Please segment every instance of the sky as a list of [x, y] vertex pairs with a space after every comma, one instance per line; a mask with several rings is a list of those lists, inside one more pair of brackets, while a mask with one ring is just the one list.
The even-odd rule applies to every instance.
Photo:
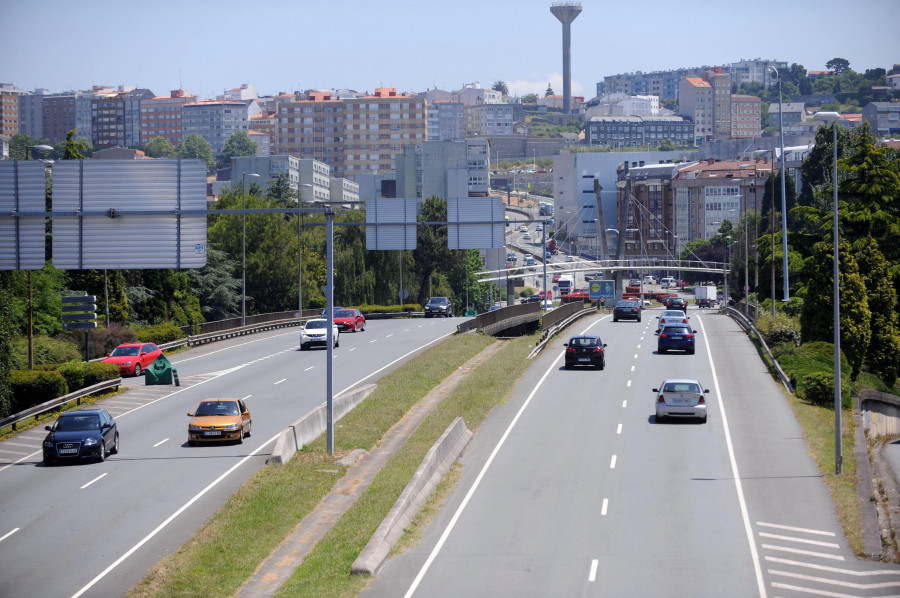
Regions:
[[[394, 87], [400, 92], [417, 92], [435, 88], [451, 91], [473, 82], [489, 89], [498, 79], [507, 83], [511, 94], [544, 93], [548, 83], [558, 95], [562, 92], [562, 27], [550, 12], [551, 0], [459, 0], [435, 3], [418, 0], [155, 0], [151, 1], [73, 0], [0, 0], [0, 80], [28, 91], [43, 87], [52, 92], [88, 89], [95, 85], [147, 87], [159, 97], [180, 88], [207, 99], [246, 83], [255, 85], [261, 96], [300, 90], [345, 88], [368, 93], [379, 87]], [[572, 94], [590, 99], [605, 76], [631, 72], [720, 65], [747, 59], [771, 59], [804, 65], [807, 70], [823, 70], [831, 58], [846, 58], [857, 72], [900, 64], [900, 0], [836, 0], [759, 2], [723, 0], [641, 1], [581, 0], [582, 12], [571, 26]]]

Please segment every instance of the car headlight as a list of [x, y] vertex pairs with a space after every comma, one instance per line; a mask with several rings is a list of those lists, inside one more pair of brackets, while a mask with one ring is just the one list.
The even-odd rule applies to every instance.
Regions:
[[201, 429], [201, 427], [197, 425], [189, 424], [189, 431], [200, 431]]
[[43, 444], [44, 447], [47, 448], [53, 448], [54, 445], [52, 441], [49, 440], [45, 440]]
[[86, 447], [93, 446], [99, 444], [99, 440], [95, 438], [86, 438], [83, 444]]
[[224, 427], [223, 429], [226, 431], [235, 431], [239, 429], [240, 428], [240, 424], [234, 423], [236, 424], [231, 424]]
[[131, 361], [126, 361], [122, 363], [126, 366], [130, 366], [134, 363]]

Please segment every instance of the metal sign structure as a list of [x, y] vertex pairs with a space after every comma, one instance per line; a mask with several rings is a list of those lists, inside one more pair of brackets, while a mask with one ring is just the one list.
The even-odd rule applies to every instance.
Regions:
[[592, 300], [596, 300], [610, 298], [615, 298], [615, 286], [613, 280], [601, 280], [599, 281], [592, 281], [589, 285], [589, 298]]
[[10, 215], [10, 218], [0, 218], [0, 270], [39, 270], [45, 266], [45, 218], [20, 218], [20, 212], [45, 212], [46, 168], [42, 161], [7, 161], [0, 161], [0, 213]]
[[105, 269], [198, 268], [206, 265], [207, 218], [202, 212], [206, 210], [206, 165], [202, 160], [77, 160], [57, 162], [52, 169], [53, 196], [52, 211], [53, 264], [58, 269]]
[[96, 317], [96, 296], [92, 295], [84, 295], [82, 296], [68, 296], [62, 297], [62, 314], [63, 328], [70, 330], [88, 330], [97, 328]]
[[505, 231], [505, 208], [502, 198], [498, 197], [467, 197], [447, 199], [448, 249], [483, 249], [502, 248], [506, 246]]
[[375, 198], [366, 203], [366, 250], [412, 250], [416, 248], [417, 209], [418, 201], [414, 198]]

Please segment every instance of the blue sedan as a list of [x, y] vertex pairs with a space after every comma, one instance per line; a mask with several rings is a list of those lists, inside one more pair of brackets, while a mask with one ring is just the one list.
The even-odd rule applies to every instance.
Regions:
[[658, 343], [658, 353], [665, 353], [670, 350], [680, 350], [685, 351], [689, 354], [695, 354], [695, 331], [688, 326], [684, 325], [667, 325], [659, 332]]

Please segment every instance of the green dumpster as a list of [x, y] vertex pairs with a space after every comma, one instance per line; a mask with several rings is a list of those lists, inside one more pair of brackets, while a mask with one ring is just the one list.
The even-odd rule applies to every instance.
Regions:
[[160, 385], [164, 384], [168, 385], [173, 384], [173, 379], [177, 382], [177, 370], [172, 367], [171, 363], [162, 353], [145, 371], [145, 385]]

